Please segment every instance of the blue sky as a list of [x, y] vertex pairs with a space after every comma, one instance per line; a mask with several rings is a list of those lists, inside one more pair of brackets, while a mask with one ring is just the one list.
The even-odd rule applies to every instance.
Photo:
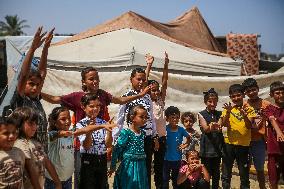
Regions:
[[38, 26], [43, 25], [46, 30], [56, 26], [56, 33], [79, 33], [120, 15], [127, 11], [131, 10], [151, 19], [161, 22], [166, 22], [174, 19], [193, 7], [197, 6], [212, 32], [215, 36], [224, 35], [230, 32], [239, 33], [257, 33], [261, 35], [259, 42], [262, 46], [262, 51], [270, 53], [284, 53], [284, 0], [106, 0], [102, 1], [94, 0], [0, 0], [0, 20], [4, 20], [5, 15], [13, 15], [17, 14], [21, 19], [26, 19], [31, 27], [23, 31], [32, 36]]

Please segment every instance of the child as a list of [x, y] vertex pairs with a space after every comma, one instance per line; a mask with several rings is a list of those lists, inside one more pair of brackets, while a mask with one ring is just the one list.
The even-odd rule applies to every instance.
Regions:
[[[139, 128], [144, 126], [148, 118], [148, 114], [146, 109], [141, 105], [137, 105], [131, 108], [127, 116], [127, 121], [129, 125], [129, 128], [122, 129], [118, 138], [112, 154], [112, 158], [111, 165], [109, 172], [109, 177], [115, 171], [114, 185], [113, 188], [116, 189], [149, 189], [148, 182], [152, 182], [147, 179], [146, 161], [145, 163], [146, 155], [144, 149], [144, 142], [145, 132]], [[117, 161], [121, 161], [119, 168], [115, 172], [116, 166]]]
[[[101, 129], [93, 132], [81, 135], [78, 137], [80, 141], [81, 164], [79, 188], [86, 189], [92, 188], [105, 189], [107, 182], [107, 165], [106, 148], [111, 147], [112, 143], [112, 137], [110, 132], [105, 129]], [[86, 117], [78, 122], [76, 125], [76, 129], [81, 129], [87, 127], [87, 125], [101, 125], [107, 122], [97, 117], [100, 111], [100, 101], [98, 96], [92, 93], [87, 93], [82, 97], [81, 101], [82, 107], [85, 111]]]
[[278, 189], [278, 183], [281, 173], [283, 179], [284, 173], [284, 84], [279, 81], [275, 81], [270, 86], [270, 96], [274, 99], [275, 103], [274, 105], [270, 105], [264, 110], [264, 114], [269, 120], [269, 124], [267, 130], [267, 143], [268, 165], [268, 172], [270, 185], [272, 189]]
[[188, 147], [187, 148], [183, 150], [183, 155], [186, 155], [188, 151], [196, 150], [195, 149], [196, 145], [200, 144], [199, 143], [200, 136], [194, 128], [193, 130], [193, 125], [196, 121], [196, 119], [193, 113], [191, 112], [184, 112], [181, 117], [181, 122], [183, 125], [188, 134], [191, 136], [191, 141]]
[[177, 183], [179, 186], [180, 184], [179, 189], [186, 189], [190, 188], [195, 189], [209, 189], [210, 187], [210, 176], [206, 168], [203, 164], [200, 164], [200, 162], [197, 151], [193, 150], [194, 151], [188, 151], [186, 164], [181, 167], [179, 171], [179, 174], [177, 179]]
[[[153, 110], [154, 120], [156, 124], [156, 127], [159, 138], [158, 140], [159, 142], [159, 146], [158, 150], [154, 151], [154, 171], [155, 173], [154, 178], [155, 184], [157, 189], [161, 189], [162, 188], [163, 178], [163, 163], [165, 151], [166, 131], [166, 120], [164, 114], [165, 101], [167, 88], [168, 72], [168, 64], [169, 62], [168, 55], [165, 51], [165, 60], [162, 79], [162, 85], [160, 90], [158, 81], [152, 80], [148, 80], [148, 85], [151, 85], [150, 96], [153, 103]], [[152, 56], [148, 54], [146, 56], [147, 67], [145, 72], [147, 80], [154, 60], [153, 56]]]
[[[93, 131], [105, 128], [109, 130], [116, 126], [115, 124], [99, 125], [89, 125], [86, 127], [79, 129], [75, 131], [69, 131], [71, 120], [69, 110], [65, 107], [57, 107], [52, 110], [48, 120], [49, 122], [49, 151], [48, 155], [50, 159], [54, 165], [57, 172], [62, 185], [63, 189], [72, 189], [72, 175], [74, 171], [74, 157], [73, 140], [76, 136], [92, 132]], [[49, 174], [46, 174], [45, 189], [55, 189], [54, 183]]]
[[[46, 34], [42, 32], [42, 27], [39, 27], [36, 32], [34, 36], [32, 44], [23, 62], [18, 82], [17, 89], [11, 101], [11, 109], [13, 110], [19, 107], [27, 106], [37, 110], [39, 115], [38, 126], [39, 127], [35, 135], [37, 140], [43, 145], [45, 152], [47, 152], [47, 146], [48, 142], [47, 135], [47, 121], [45, 112], [40, 101], [41, 97], [40, 95], [46, 74], [46, 70], [48, 49], [50, 45], [53, 35], [54, 28], [49, 32], [46, 38], [42, 37]], [[45, 41], [42, 52], [41, 58], [39, 63], [38, 70], [31, 70], [31, 63], [35, 50]]]
[[224, 138], [221, 130], [220, 129], [220, 125], [217, 123], [221, 115], [221, 111], [217, 111], [216, 108], [218, 100], [218, 95], [216, 91], [212, 88], [205, 92], [204, 93], [204, 102], [206, 106], [205, 110], [198, 113], [199, 126], [202, 132], [200, 142], [200, 153], [201, 161], [209, 172], [212, 177], [212, 189], [219, 189], [220, 171], [220, 166], [222, 154], [222, 150], [224, 143]]
[[[148, 119], [143, 129], [145, 131], [144, 150], [146, 154], [146, 161], [148, 180], [151, 180], [152, 157], [152, 155], [153, 150], [152, 148], [153, 142], [153, 138], [155, 139], [159, 136], [156, 135], [156, 123], [154, 120], [153, 109], [153, 105], [149, 94], [147, 94], [141, 98], [132, 101], [126, 104], [119, 107], [119, 111], [117, 120], [118, 128], [114, 128], [113, 135], [115, 139], [117, 138], [124, 125], [125, 117], [131, 108], [137, 105], [143, 105], [144, 107], [147, 111], [148, 115]], [[137, 95], [140, 91], [144, 90], [147, 84], [146, 81], [146, 75], [144, 70], [140, 68], [136, 68], [132, 71], [130, 79], [132, 85], [132, 89], [131, 89], [124, 94], [125, 97], [130, 96]], [[158, 143], [157, 145], [158, 141], [159, 140], [154, 140], [156, 149], [157, 151]], [[149, 188], [151, 188], [151, 184], [149, 181]]]
[[231, 101], [234, 105], [232, 106], [230, 102], [224, 104], [224, 109], [221, 116], [219, 123], [222, 127], [227, 127], [227, 136], [225, 136], [225, 143], [223, 148], [222, 175], [222, 187], [225, 189], [229, 189], [231, 181], [232, 173], [232, 169], [235, 159], [237, 162], [239, 171], [240, 179], [240, 188], [250, 188], [249, 173], [249, 147], [251, 139], [251, 131], [252, 123], [254, 120], [255, 114], [253, 108], [243, 104], [244, 92], [242, 85], [238, 84], [234, 84], [229, 87], [229, 93]]
[[[164, 159], [163, 176], [163, 187], [164, 189], [168, 189], [169, 187], [169, 181], [170, 177], [172, 179], [172, 183], [173, 189], [177, 189], [177, 178], [182, 157], [182, 150], [188, 146], [190, 140], [190, 136], [183, 127], [178, 126], [179, 121], [180, 117], [180, 112], [178, 108], [173, 106], [169, 106], [165, 111], [165, 114], [167, 122], [169, 123], [166, 127], [167, 134], [166, 145], [166, 150]], [[182, 143], [184, 137], [188, 138], [185, 144]]]
[[15, 121], [11, 119], [5, 120], [1, 117], [0, 118], [0, 174], [0, 188], [8, 188], [21, 189], [23, 188], [24, 172], [25, 167], [31, 178], [34, 188], [41, 188], [37, 182], [36, 184], [36, 179], [32, 173], [33, 172], [32, 167], [29, 160], [26, 160], [24, 153], [20, 149], [13, 146], [17, 138], [18, 132], [16, 128]]
[[265, 189], [265, 177], [264, 172], [265, 154], [265, 150], [266, 146], [264, 137], [265, 133], [266, 120], [261, 111], [265, 109], [265, 108], [271, 103], [263, 99], [258, 96], [259, 88], [256, 80], [252, 78], [246, 78], [242, 84], [244, 88], [245, 92], [245, 93], [249, 99], [248, 99], [246, 103], [250, 106], [253, 107], [256, 114], [255, 124], [253, 126], [251, 130], [250, 156], [251, 160], [253, 160], [254, 166], [256, 170], [257, 174], [257, 179], [259, 184], [259, 188], [261, 189]]
[[[37, 175], [37, 180], [39, 183], [42, 189], [44, 185], [44, 178], [45, 168], [48, 171], [55, 183], [56, 189], [61, 189], [61, 184], [55, 169], [53, 165], [45, 153], [42, 144], [35, 140], [34, 141], [34, 136], [36, 132], [37, 128], [38, 115], [32, 108], [28, 107], [21, 107], [15, 109], [11, 115], [11, 119], [14, 119], [19, 129], [19, 137], [15, 143], [15, 146], [23, 151], [27, 159], [31, 159], [31, 162], [35, 170], [32, 174]], [[27, 178], [24, 183], [24, 188], [33, 188], [31, 184], [31, 179]]]

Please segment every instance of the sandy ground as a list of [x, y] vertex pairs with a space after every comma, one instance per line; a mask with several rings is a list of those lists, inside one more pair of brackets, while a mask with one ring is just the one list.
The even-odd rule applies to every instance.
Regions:
[[[231, 189], [239, 189], [240, 187], [240, 182], [238, 174], [238, 172], [237, 168], [234, 168], [233, 171], [233, 175], [231, 183]], [[250, 174], [250, 184], [251, 184], [250, 188], [253, 189], [257, 189], [259, 188], [257, 180], [256, 175], [252, 174]], [[112, 176], [109, 180], [110, 187], [108, 188], [112, 189], [113, 180], [114, 176]], [[281, 182], [281, 183], [278, 188], [279, 189], [284, 189], [284, 182]], [[154, 177], [152, 174], [152, 188], [150, 189], [155, 189], [153, 177]], [[269, 189], [268, 179], [266, 176], [266, 185], [267, 189]], [[171, 183], [170, 185], [170, 189], [172, 189]], [[220, 185], [221, 187], [221, 183], [220, 181]]]

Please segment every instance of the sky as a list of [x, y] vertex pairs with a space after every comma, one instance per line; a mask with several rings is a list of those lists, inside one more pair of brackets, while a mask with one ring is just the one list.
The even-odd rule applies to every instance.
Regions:
[[214, 35], [219, 36], [225, 35], [230, 32], [237, 33], [256, 33], [261, 36], [257, 42], [262, 45], [262, 51], [275, 54], [284, 53], [284, 0], [100, 0], [9, 0], [0, 0], [0, 20], [3, 21], [6, 15], [18, 15], [21, 19], [25, 19], [30, 27], [23, 30], [28, 35], [33, 35], [38, 26], [43, 26], [47, 31], [54, 27], [56, 28], [55, 33], [66, 34], [81, 32], [114, 18], [130, 10], [153, 20], [160, 22], [167, 22], [172, 20], [189, 10], [194, 6], [198, 7], [204, 19]]

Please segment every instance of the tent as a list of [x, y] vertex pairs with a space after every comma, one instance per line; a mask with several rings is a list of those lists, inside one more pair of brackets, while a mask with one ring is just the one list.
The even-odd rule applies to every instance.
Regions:
[[[65, 38], [61, 41], [52, 45], [49, 50], [48, 59], [48, 72], [43, 89], [44, 92], [55, 95], [61, 95], [80, 90], [81, 86], [80, 68], [90, 66], [96, 67], [99, 71], [100, 79], [100, 88], [105, 90], [116, 96], [122, 95], [130, 86], [129, 80], [131, 69], [138, 66], [146, 66], [144, 58], [145, 54], [150, 52], [155, 57], [155, 61], [153, 65], [153, 70], [150, 75], [151, 79], [155, 79], [161, 82], [161, 68], [163, 68], [164, 51], [168, 51], [170, 60], [169, 67], [170, 75], [169, 73], [168, 91], [166, 101], [167, 106], [173, 105], [178, 107], [183, 111], [191, 111], [198, 112], [204, 107], [202, 92], [212, 87], [218, 91], [220, 96], [219, 101], [219, 108], [221, 108], [223, 103], [228, 101], [228, 86], [234, 83], [241, 83], [246, 77], [239, 76], [240, 73], [241, 63], [230, 58], [225, 54], [222, 53], [217, 42], [210, 31], [197, 8], [193, 9], [171, 22], [165, 24], [153, 21], [135, 13], [131, 12], [126, 13], [119, 17], [69, 38]], [[268, 98], [269, 83], [278, 80], [284, 81], [284, 72], [260, 75], [255, 76], [261, 89], [260, 92], [261, 97]], [[117, 111], [117, 105], [112, 104], [109, 108], [111, 115], [115, 115]], [[45, 108], [48, 114], [53, 106], [43, 101]], [[39, 57], [41, 52], [41, 48], [34, 54]]]

